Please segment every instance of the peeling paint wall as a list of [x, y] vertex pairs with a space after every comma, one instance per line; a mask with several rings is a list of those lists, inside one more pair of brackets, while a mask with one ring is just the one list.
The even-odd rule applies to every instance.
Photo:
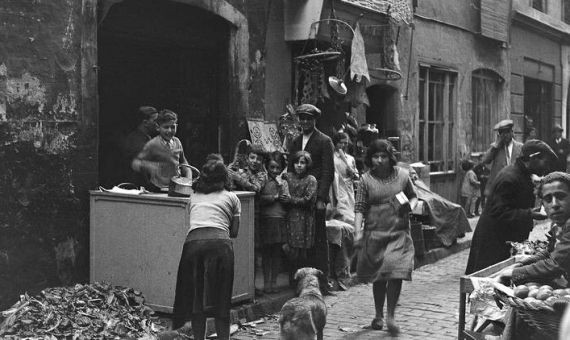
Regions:
[[480, 150], [471, 150], [472, 131], [471, 107], [472, 103], [471, 74], [478, 69], [491, 69], [505, 79], [499, 101], [499, 112], [506, 115], [510, 107], [509, 95], [510, 87], [509, 77], [510, 69], [509, 50], [503, 47], [496, 41], [480, 36], [479, 32], [479, 8], [468, 1], [444, 2], [433, 0], [426, 0], [418, 3], [411, 57], [409, 61], [410, 50], [411, 28], [400, 30], [399, 54], [402, 73], [406, 78], [401, 80], [401, 92], [402, 114], [398, 124], [400, 132], [403, 157], [411, 161], [417, 161], [419, 148], [419, 63], [446, 68], [456, 73], [456, 89], [457, 99], [455, 108], [453, 144], [455, 172], [450, 174], [436, 175], [431, 177], [431, 190], [453, 201], [459, 202], [458, 189], [463, 174], [458, 166], [460, 160], [467, 157], [471, 152]]
[[0, 49], [0, 309], [13, 304], [18, 295], [26, 291], [32, 292], [51, 286], [88, 281], [88, 190], [94, 188], [97, 181], [95, 128], [81, 124], [81, 96], [80, 79], [82, 16], [82, 2], [70, 0], [26, 0], [0, 3]]
[[[0, 52], [0, 309], [13, 305], [19, 295], [27, 291], [33, 293], [49, 286], [56, 286], [89, 281], [89, 191], [98, 185], [97, 144], [97, 107], [96, 68], [97, 56], [95, 7], [98, 0], [20, 0], [0, 3]], [[265, 75], [265, 46], [268, 2], [264, 0], [227, 0], [246, 20], [233, 22], [239, 26], [234, 43], [241, 45], [232, 50], [231, 58], [236, 60], [235, 81], [240, 92], [230, 101], [238, 106], [252, 109], [237, 109], [238, 128], [229, 132], [230, 138], [245, 139], [247, 131], [244, 116], [264, 117]], [[206, 8], [221, 6], [221, 3], [198, 1]], [[241, 87], [242, 77], [248, 79], [248, 88]], [[249, 66], [242, 70], [241, 63]]]

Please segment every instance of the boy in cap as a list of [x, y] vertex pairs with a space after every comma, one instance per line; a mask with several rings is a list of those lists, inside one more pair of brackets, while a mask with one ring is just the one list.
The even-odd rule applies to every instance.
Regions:
[[132, 162], [132, 169], [149, 177], [149, 190], [154, 191], [167, 191], [172, 177], [177, 176], [182, 176], [192, 179], [192, 174], [188, 162], [185, 157], [181, 141], [175, 136], [177, 129], [177, 114], [171, 110], [163, 109], [158, 115], [156, 122], [158, 126], [159, 135], [155, 137], [145, 144], [144, 148]]
[[[293, 140], [288, 150], [290, 155], [302, 150], [309, 152], [313, 162], [312, 166], [309, 170], [309, 174], [314, 176], [317, 180], [317, 199], [315, 215], [315, 244], [313, 248], [309, 250], [308, 258], [313, 259], [315, 267], [323, 272], [328, 278], [329, 270], [329, 265], [328, 244], [326, 232], [325, 215], [325, 207], [329, 200], [329, 190], [334, 178], [334, 147], [331, 138], [320, 131], [316, 128], [316, 119], [320, 117], [321, 111], [313, 105], [309, 104], [301, 104], [296, 109], [302, 131], [302, 134]], [[289, 163], [289, 169], [293, 169], [293, 164]]]
[[510, 241], [521, 242], [527, 239], [533, 226], [533, 219], [542, 219], [546, 217], [534, 208], [535, 204], [534, 185], [532, 178], [533, 174], [541, 176], [548, 170], [550, 162], [556, 160], [556, 155], [548, 145], [542, 141], [534, 139], [526, 141], [521, 150], [521, 155], [510, 165], [501, 170], [493, 182], [489, 184], [491, 191], [486, 205], [474, 231], [467, 267], [466, 274], [470, 274], [506, 259], [510, 256], [510, 246], [505, 242]]
[[[491, 164], [490, 174], [488, 179], [488, 183], [491, 184], [501, 169], [508, 165], [513, 164], [520, 154], [522, 146], [523, 144], [513, 139], [513, 121], [509, 119], [505, 119], [496, 124], [494, 128], [497, 132], [497, 137], [495, 142], [491, 144], [483, 159], [483, 164]], [[489, 191], [490, 186], [486, 187], [485, 196], [489, 196], [490, 192]]]
[[553, 135], [552, 139], [548, 143], [550, 147], [554, 150], [558, 157], [558, 161], [553, 164], [553, 171], [559, 171], [566, 172], [566, 161], [567, 157], [570, 153], [570, 142], [566, 139], [562, 137], [563, 129], [560, 124], [555, 124], [553, 128]]

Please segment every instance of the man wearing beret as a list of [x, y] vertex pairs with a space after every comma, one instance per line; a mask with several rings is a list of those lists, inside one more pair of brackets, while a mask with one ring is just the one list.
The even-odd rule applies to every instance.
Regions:
[[506, 259], [510, 256], [510, 246], [505, 242], [510, 241], [521, 242], [527, 239], [533, 226], [533, 219], [544, 219], [546, 216], [533, 208], [535, 204], [534, 186], [532, 175], [544, 175], [549, 168], [550, 163], [557, 159], [556, 154], [547, 144], [540, 140], [530, 139], [522, 146], [521, 155], [511, 164], [502, 169], [490, 185], [488, 200], [474, 232], [467, 266], [466, 274], [470, 274]]
[[[292, 155], [301, 150], [308, 151], [311, 155], [313, 164], [308, 173], [312, 175], [317, 179], [318, 184], [317, 189], [317, 198], [315, 218], [315, 244], [308, 255], [308, 258], [313, 259], [316, 268], [321, 270], [328, 279], [329, 267], [328, 244], [326, 232], [325, 215], [325, 208], [329, 198], [329, 189], [334, 178], [334, 147], [331, 138], [320, 131], [316, 128], [316, 119], [320, 117], [321, 111], [313, 105], [309, 104], [300, 104], [296, 110], [302, 130], [302, 134], [294, 139], [289, 148], [289, 154]], [[289, 169], [293, 169], [293, 165], [289, 162]]]
[[558, 157], [558, 161], [554, 164], [552, 170], [566, 172], [566, 165], [567, 157], [570, 152], [570, 142], [566, 139], [562, 137], [563, 128], [559, 124], [555, 124], [553, 128], [553, 138], [549, 141], [549, 145], [554, 151]]
[[[496, 124], [494, 128], [497, 132], [497, 140], [490, 146], [483, 159], [483, 164], [492, 164], [487, 184], [491, 184], [501, 169], [508, 165], [512, 164], [520, 154], [522, 146], [523, 144], [513, 139], [513, 121], [509, 119], [505, 119]], [[487, 185], [485, 193], [485, 196], [489, 196], [490, 192], [489, 192], [491, 185]]]

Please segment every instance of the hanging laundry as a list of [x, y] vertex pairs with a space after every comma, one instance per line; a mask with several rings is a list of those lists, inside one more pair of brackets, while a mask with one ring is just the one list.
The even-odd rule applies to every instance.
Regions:
[[365, 82], [357, 83], [353, 81], [350, 81], [346, 83], [348, 90], [345, 100], [350, 103], [352, 107], [357, 107], [363, 104], [370, 108], [370, 104], [368, 96], [366, 92], [366, 86]]
[[350, 74], [351, 80], [354, 80], [359, 83], [362, 81], [362, 77], [366, 78], [369, 83], [370, 81], [370, 77], [368, 72], [368, 68], [366, 60], [364, 40], [360, 31], [359, 25], [357, 22], [351, 48], [351, 53]]

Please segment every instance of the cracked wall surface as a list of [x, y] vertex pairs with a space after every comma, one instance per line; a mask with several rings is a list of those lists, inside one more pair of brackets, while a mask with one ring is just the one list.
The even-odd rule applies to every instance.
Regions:
[[82, 2], [70, 0], [26, 0], [1, 2], [0, 5], [0, 84], [0, 309], [15, 303], [18, 295], [27, 292], [33, 293], [48, 286], [64, 285], [88, 280], [88, 190], [94, 188], [97, 182], [96, 163], [96, 128], [82, 123], [81, 93], [81, 69]]
[[[0, 69], [0, 309], [9, 308], [23, 292], [35, 293], [46, 287], [66, 285], [89, 280], [89, 191], [98, 187], [98, 146], [96, 68], [96, 13], [97, 0], [22, 0], [0, 2]], [[247, 48], [251, 62], [247, 61], [252, 73], [245, 96], [252, 104], [246, 116], [264, 117], [265, 84], [264, 44], [267, 21], [267, 1], [229, 0], [225, 2], [246, 17], [250, 36]], [[240, 136], [248, 131], [243, 120], [238, 123]]]

